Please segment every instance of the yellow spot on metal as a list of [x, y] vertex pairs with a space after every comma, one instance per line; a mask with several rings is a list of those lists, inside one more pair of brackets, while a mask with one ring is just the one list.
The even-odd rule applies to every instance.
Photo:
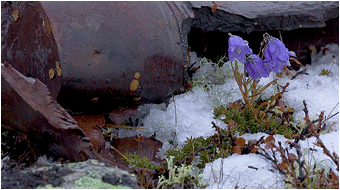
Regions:
[[57, 70], [57, 75], [60, 76], [62, 75], [62, 71], [60, 67], [57, 67], [56, 72]]
[[55, 70], [51, 69], [50, 68], [49, 73], [50, 80], [54, 78], [54, 71]]
[[19, 16], [18, 11], [17, 7], [16, 9], [15, 7], [11, 16], [14, 18], [14, 21], [17, 21]]
[[140, 73], [138, 72], [137, 71], [134, 75], [135, 79], [141, 78], [140, 77]]
[[97, 97], [93, 98], [90, 100], [95, 103], [98, 102], [99, 98]]
[[134, 96], [133, 101], [138, 101], [142, 98], [140, 97], [135, 97]]
[[47, 16], [46, 18], [45, 16], [44, 22], [43, 20], [43, 25], [44, 25], [49, 35], [50, 33], [51, 35], [52, 29], [52, 28], [50, 23]]
[[62, 75], [62, 71], [60, 67], [60, 65], [58, 61], [56, 61], [56, 67], [57, 75], [60, 76]]
[[311, 55], [313, 55], [317, 54], [318, 51], [316, 46], [312, 44], [308, 45], [309, 50], [311, 51]]
[[130, 90], [132, 91], [136, 91], [139, 86], [139, 84], [138, 80], [134, 80], [136, 79], [132, 80], [131, 84], [130, 85]]

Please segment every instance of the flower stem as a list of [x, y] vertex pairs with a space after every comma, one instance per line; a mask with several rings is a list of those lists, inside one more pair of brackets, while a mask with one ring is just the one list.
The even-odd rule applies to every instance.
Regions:
[[[283, 92], [276, 94], [271, 100], [264, 102], [257, 108], [255, 108], [255, 103], [259, 95], [266, 89], [277, 81], [277, 79], [274, 80], [264, 86], [258, 86], [258, 84], [255, 80], [250, 77], [245, 79], [244, 74], [239, 73], [238, 64], [236, 60], [235, 61], [235, 65], [231, 64], [234, 76], [237, 83], [243, 99], [246, 106], [246, 109], [250, 109], [256, 121], [258, 122], [263, 120], [265, 116], [265, 114], [268, 110], [273, 102], [274, 101], [275, 101], [277, 97], [283, 93]], [[266, 106], [265, 110], [261, 112], [261, 107]]]

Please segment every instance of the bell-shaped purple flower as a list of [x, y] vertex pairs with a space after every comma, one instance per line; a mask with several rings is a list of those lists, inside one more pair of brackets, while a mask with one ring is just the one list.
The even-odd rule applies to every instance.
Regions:
[[268, 77], [271, 71], [266, 65], [264, 61], [257, 55], [251, 55], [246, 58], [245, 68], [250, 77], [251, 77], [256, 81], [260, 81], [258, 80], [262, 77]]
[[229, 39], [228, 55], [231, 62], [235, 60], [236, 59], [241, 62], [244, 63], [245, 63], [246, 59], [246, 54], [252, 55], [252, 50], [251, 50], [246, 42], [241, 37], [233, 35]]
[[289, 61], [288, 63], [289, 57], [290, 56], [296, 56], [294, 52], [289, 52], [287, 48], [285, 46], [280, 40], [276, 38], [270, 37], [266, 48], [264, 54], [265, 61], [269, 63], [269, 66], [271, 70], [277, 73], [281, 73], [284, 67], [284, 65], [287, 66], [289, 66]]

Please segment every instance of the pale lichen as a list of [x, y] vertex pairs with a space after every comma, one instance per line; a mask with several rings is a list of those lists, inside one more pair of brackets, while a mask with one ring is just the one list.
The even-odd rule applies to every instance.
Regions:
[[165, 158], [167, 162], [167, 164], [169, 171], [169, 176], [167, 179], [164, 175], [160, 176], [159, 177], [157, 188], [162, 188], [166, 187], [170, 185], [179, 184], [184, 184], [184, 181], [185, 177], [189, 176], [189, 175], [192, 171], [192, 165], [185, 166], [183, 163], [180, 167], [174, 165], [173, 161], [174, 157], [175, 156], [170, 156], [170, 158]]

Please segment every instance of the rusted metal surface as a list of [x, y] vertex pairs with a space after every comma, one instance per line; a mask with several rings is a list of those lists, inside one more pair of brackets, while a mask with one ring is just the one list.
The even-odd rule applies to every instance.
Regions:
[[[38, 79], [49, 87], [52, 97], [56, 98], [60, 90], [62, 79], [62, 73], [59, 77], [56, 71], [61, 70], [61, 67], [57, 68], [59, 60], [58, 50], [47, 15], [45, 13], [39, 2], [1, 2], [1, 36], [2, 34], [1, 43], [1, 59], [3, 63], [5, 62], [10, 64], [20, 72], [27, 76], [31, 76]], [[50, 79], [49, 71], [52, 70], [54, 73], [54, 77]]]
[[[108, 109], [117, 104], [123, 105], [129, 102], [133, 104], [137, 103], [161, 101], [184, 85], [186, 78], [186, 71], [184, 67], [187, 48], [186, 35], [181, 32], [183, 18], [193, 16], [193, 12], [183, 13], [183, 7], [182, 3], [165, 2], [45, 2], [2, 2], [2, 61], [9, 63], [25, 75], [37, 78], [47, 85], [53, 96], [62, 106], [75, 112], [96, 109]], [[135, 73], [139, 73], [139, 78], [135, 78]]]
[[[77, 110], [85, 110], [90, 107], [102, 107], [109, 104], [114, 97], [124, 97], [124, 101], [151, 101], [162, 100], [184, 84], [184, 75], [185, 53], [187, 45], [181, 38], [180, 25], [167, 2], [49, 2], [45, 1], [41, 3], [50, 21], [51, 27], [57, 43], [60, 62], [63, 68], [63, 81], [62, 88], [58, 97], [58, 102], [66, 108]], [[140, 73], [140, 77], [136, 80], [135, 73]], [[96, 103], [90, 100], [98, 98]]]

